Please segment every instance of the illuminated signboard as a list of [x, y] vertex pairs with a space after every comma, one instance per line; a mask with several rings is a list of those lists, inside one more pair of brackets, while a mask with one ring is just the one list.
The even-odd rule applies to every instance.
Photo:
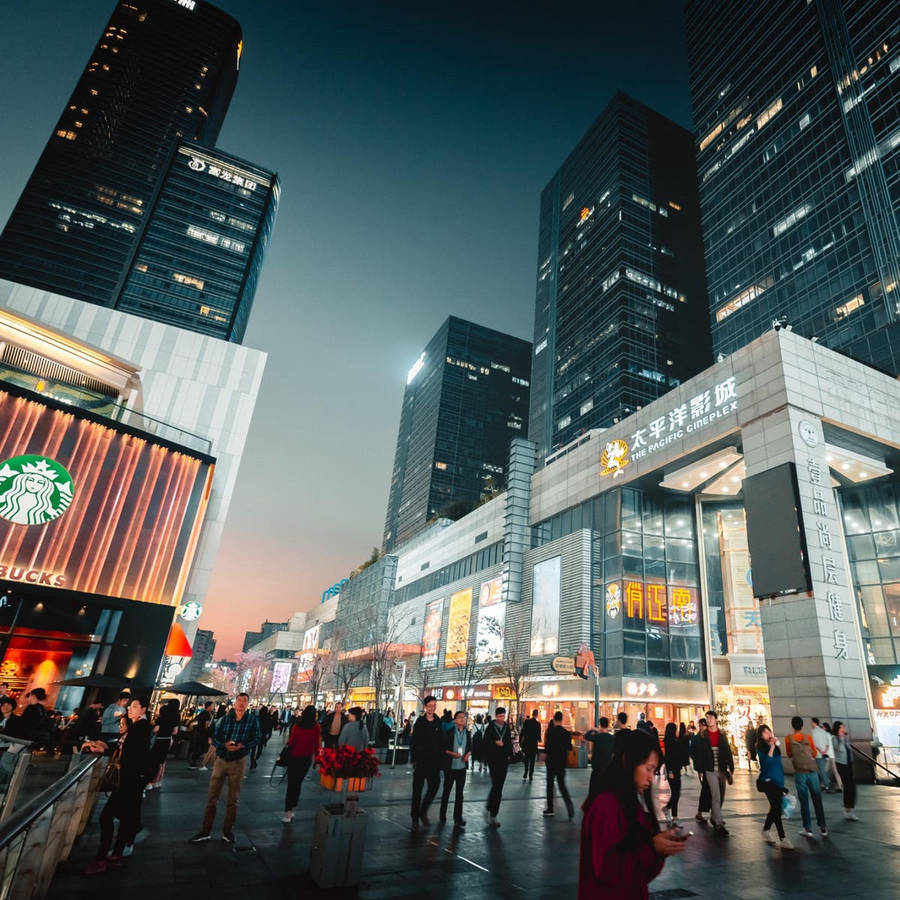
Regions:
[[558, 654], [558, 639], [560, 606], [561, 557], [557, 557], [536, 564], [533, 569], [533, 584], [532, 625], [530, 649], [532, 656]]
[[180, 147], [177, 153], [188, 158], [187, 165], [194, 172], [202, 173], [242, 189], [253, 192], [261, 185], [266, 188], [269, 186], [268, 181], [258, 182], [259, 176], [231, 165], [226, 164], [214, 157], [208, 156], [194, 147]]
[[628, 441], [618, 439], [607, 443], [601, 461], [602, 465], [601, 476], [619, 476], [629, 462], [643, 459], [691, 433], [701, 430], [737, 410], [736, 378], [732, 376], [703, 391], [634, 432]]
[[0, 517], [19, 525], [42, 525], [59, 517], [68, 509], [73, 497], [73, 481], [67, 470], [52, 458], [37, 455], [24, 455], [10, 458], [0, 464]]
[[[0, 504], [12, 504], [27, 517], [40, 511], [37, 505], [12, 497], [7, 470], [26, 472], [14, 459], [26, 457], [48, 460], [46, 469], [35, 462], [28, 474], [59, 485], [65, 476], [71, 480], [71, 501], [63, 514], [44, 519], [42, 524], [18, 524], [9, 517], [0, 517], [0, 579], [178, 606], [195, 552], [213, 473], [212, 462], [153, 443], [152, 438], [136, 436], [16, 393], [11, 388], [0, 390], [0, 461]], [[55, 488], [48, 496], [53, 509], [58, 511], [63, 490]], [[66, 472], [51, 481], [48, 471]], [[45, 495], [38, 491], [33, 495], [39, 499]]]
[[451, 595], [445, 663], [446, 668], [465, 666], [467, 660], [472, 600], [473, 590], [469, 588]]
[[441, 641], [441, 634], [444, 599], [437, 599], [427, 604], [424, 619], [423, 642], [423, 650], [420, 664], [425, 667], [437, 665]]
[[502, 602], [502, 578], [495, 578], [482, 584], [480, 589], [478, 618], [476, 636], [476, 663], [499, 662], [503, 657], [506, 604]]
[[273, 673], [269, 692], [273, 694], [278, 693], [284, 693], [288, 692], [293, 663], [282, 661], [274, 663], [273, 669]]

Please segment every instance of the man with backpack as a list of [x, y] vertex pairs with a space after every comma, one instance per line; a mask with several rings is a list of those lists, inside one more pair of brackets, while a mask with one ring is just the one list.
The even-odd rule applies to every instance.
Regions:
[[812, 737], [802, 733], [804, 719], [795, 715], [791, 721], [793, 733], [785, 739], [786, 754], [792, 760], [795, 776], [795, 785], [801, 809], [802, 827], [801, 836], [809, 838], [813, 837], [809, 807], [809, 795], [811, 794], [817, 820], [822, 837], [827, 837], [828, 833], [821, 796], [816, 761], [817, 752]]

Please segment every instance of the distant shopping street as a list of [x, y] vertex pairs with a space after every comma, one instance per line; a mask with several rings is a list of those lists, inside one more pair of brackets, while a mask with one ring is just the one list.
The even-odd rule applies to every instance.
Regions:
[[[412, 831], [409, 816], [411, 774], [407, 765], [385, 766], [373, 789], [359, 797], [369, 822], [359, 889], [319, 890], [309, 877], [310, 852], [316, 808], [340, 798], [320, 787], [315, 771], [306, 779], [293, 823], [281, 823], [285, 788], [279, 769], [270, 777], [280, 745], [277, 738], [269, 743], [257, 769], [248, 774], [240, 800], [234, 847], [221, 841], [221, 809], [209, 842], [195, 846], [186, 842], [200, 824], [209, 776], [179, 760], [168, 763], [163, 790], [152, 792], [143, 803], [143, 820], [150, 833], [121, 868], [90, 879], [82, 873], [95, 851], [98, 833], [96, 814], [68, 860], [59, 870], [48, 895], [49, 900], [76, 900], [114, 895], [131, 900], [192, 900], [208, 896], [223, 900], [281, 900], [294, 897], [425, 898], [575, 898], [577, 881], [581, 811], [571, 823], [558, 799], [555, 818], [544, 819], [546, 772], [539, 764], [533, 782], [522, 782], [522, 766], [511, 766], [499, 815], [500, 829], [489, 828], [483, 811], [490, 784], [488, 773], [469, 773], [466, 785], [466, 830], [437, 824], [437, 807], [431, 807], [431, 825]], [[839, 794], [823, 796], [830, 833], [828, 839], [800, 839], [798, 818], [787, 820], [787, 830], [798, 849], [790, 854], [765, 844], [760, 835], [767, 802], [755, 789], [755, 773], [740, 770], [725, 802], [725, 815], [730, 836], [721, 839], [693, 819], [699, 793], [696, 778], [686, 773], [681, 803], [682, 824], [695, 833], [685, 854], [669, 860], [661, 875], [651, 884], [651, 898], [723, 897], [757, 900], [761, 897], [820, 898], [831, 896], [884, 900], [900, 896], [900, 860], [895, 826], [900, 819], [900, 791], [892, 787], [860, 785], [857, 811], [861, 822], [843, 820]], [[587, 793], [588, 769], [569, 769], [567, 777], [577, 807]]]

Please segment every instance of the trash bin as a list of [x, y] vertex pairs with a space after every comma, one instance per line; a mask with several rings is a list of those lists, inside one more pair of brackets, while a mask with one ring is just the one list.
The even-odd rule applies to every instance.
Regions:
[[359, 810], [355, 815], [347, 815], [343, 802], [319, 807], [316, 816], [312, 847], [310, 853], [310, 870], [313, 881], [321, 888], [358, 885], [360, 881], [367, 820], [367, 814]]

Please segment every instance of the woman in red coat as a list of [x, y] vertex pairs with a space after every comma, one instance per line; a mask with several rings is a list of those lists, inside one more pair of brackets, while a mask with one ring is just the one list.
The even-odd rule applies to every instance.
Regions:
[[659, 746], [652, 736], [640, 730], [621, 733], [612, 762], [604, 774], [598, 794], [589, 797], [584, 805], [585, 815], [582, 827], [578, 900], [646, 900], [649, 896], [648, 883], [660, 873], [666, 857], [684, 851], [686, 836], [676, 829], [660, 832], [651, 795], [654, 777], [660, 763]]
[[287, 766], [287, 790], [285, 804], [285, 811], [282, 821], [288, 825], [292, 820], [294, 809], [298, 802], [302, 783], [312, 763], [321, 741], [320, 730], [316, 717], [316, 710], [314, 706], [309, 705], [303, 711], [298, 722], [291, 727], [287, 745], [290, 751]]

